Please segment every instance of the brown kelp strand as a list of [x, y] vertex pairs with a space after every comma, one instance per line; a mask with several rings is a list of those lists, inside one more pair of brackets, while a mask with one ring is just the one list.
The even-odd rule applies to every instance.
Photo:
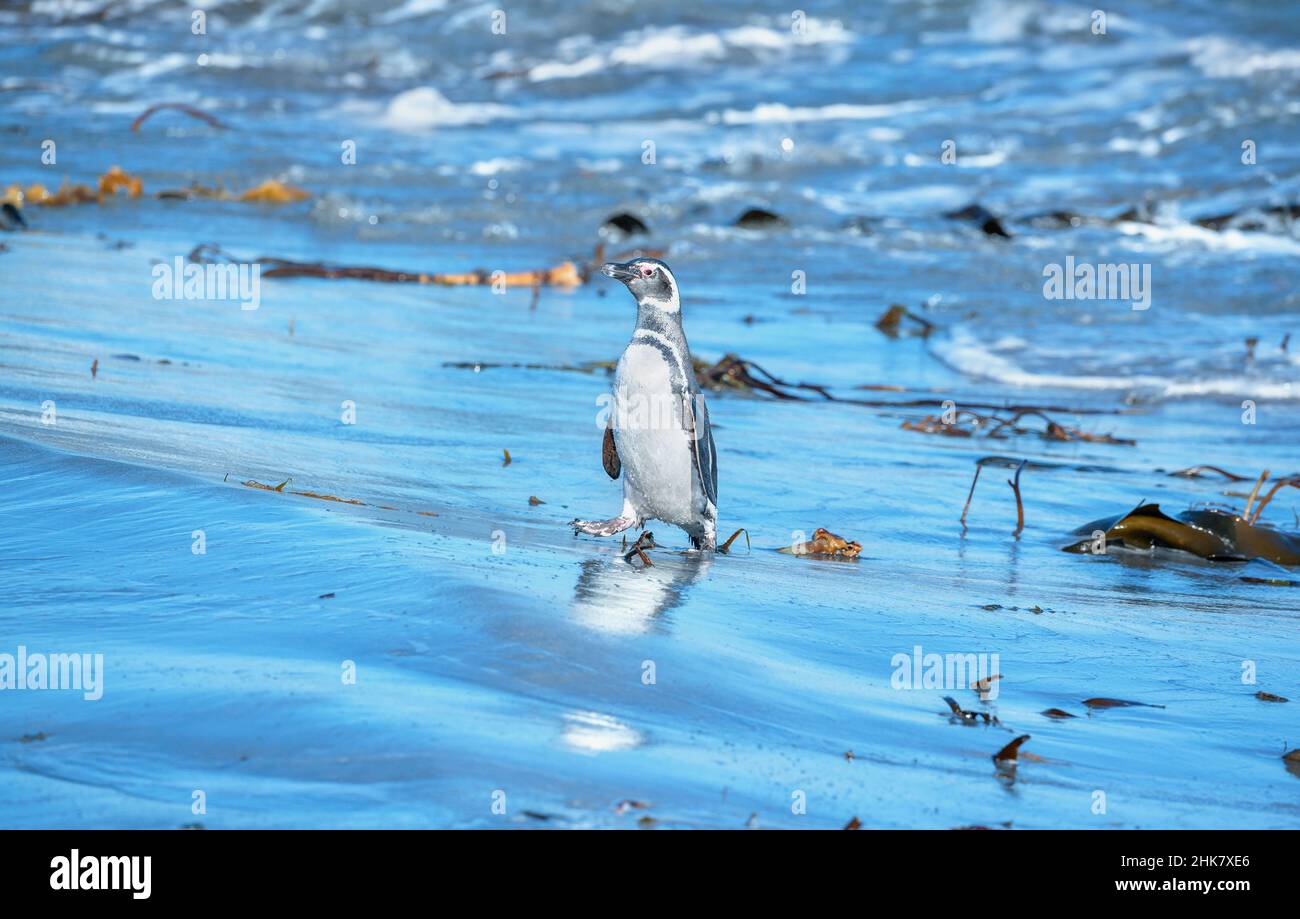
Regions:
[[161, 111], [177, 111], [192, 118], [202, 121], [212, 127], [222, 130], [229, 130], [228, 126], [212, 115], [194, 106], [185, 103], [171, 102], [152, 104], [131, 123], [130, 128], [131, 132], [138, 132], [140, 128], [150, 117]]
[[1210, 561], [1239, 561], [1262, 559], [1283, 565], [1300, 565], [1300, 534], [1290, 533], [1250, 521], [1242, 514], [1216, 508], [1194, 508], [1171, 517], [1162, 512], [1158, 504], [1143, 503], [1129, 513], [1092, 522], [1075, 531], [1082, 539], [1065, 547], [1065, 551], [1080, 554], [1104, 554], [1113, 547], [1141, 550], [1159, 548], [1180, 550]]
[[1018, 537], [1023, 530], [1025, 521], [1023, 502], [1020, 486], [1021, 475], [1026, 468], [1033, 467], [1042, 468], [1053, 464], [1034, 464], [1027, 459], [1018, 459], [1002, 456], [986, 456], [976, 461], [976, 468], [960, 519], [963, 529], [966, 524], [966, 520], [982, 468], [986, 466], [998, 466], [1015, 469], [1014, 478], [1006, 480], [1016, 500], [1017, 526], [1013, 534]]
[[[356, 499], [343, 498], [335, 495], [305, 490], [287, 490], [287, 486], [293, 481], [291, 477], [275, 485], [266, 484], [252, 479], [246, 480], [241, 483], [244, 487], [281, 494], [288, 494], [323, 501], [345, 504], [355, 506], [370, 507], [387, 511], [398, 511], [399, 509], [393, 506], [370, 503]], [[437, 517], [438, 513], [430, 511], [407, 511], [422, 516]]]
[[876, 328], [886, 335], [892, 338], [897, 338], [903, 335], [913, 335], [924, 338], [928, 337], [936, 328], [932, 322], [912, 312], [900, 304], [893, 304], [878, 318], [875, 324]]
[[647, 549], [657, 548], [652, 531], [643, 531], [635, 542], [623, 554], [624, 560], [630, 562], [634, 557], [639, 558], [644, 567], [651, 567], [652, 563], [646, 553]]
[[[754, 362], [730, 352], [714, 363], [693, 356], [693, 366], [701, 386], [714, 392], [729, 392], [788, 401], [825, 401], [884, 409], [917, 408], [940, 408], [952, 400], [939, 397], [904, 399], [863, 399], [836, 395], [828, 384], [788, 381], [773, 374]], [[614, 360], [595, 360], [572, 364], [547, 364], [527, 362], [496, 362], [489, 360], [444, 361], [443, 367], [481, 371], [495, 369], [520, 369], [540, 371], [591, 373], [601, 369], [612, 373], [617, 365]], [[1128, 409], [1022, 404], [1009, 405], [980, 402], [964, 402], [965, 409], [1025, 415], [1050, 413], [1086, 415], [1114, 415], [1130, 413]], [[1090, 440], [1107, 443], [1132, 443], [1104, 435], [1092, 435], [1059, 425], [1060, 430], [1048, 429], [1038, 433], [1056, 440]], [[892, 384], [860, 384], [853, 389], [907, 393], [933, 390], [917, 390]]]

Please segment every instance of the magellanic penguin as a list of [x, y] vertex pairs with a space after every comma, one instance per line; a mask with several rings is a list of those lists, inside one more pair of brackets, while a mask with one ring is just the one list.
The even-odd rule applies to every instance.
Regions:
[[604, 264], [602, 273], [624, 283], [636, 299], [638, 307], [635, 332], [617, 364], [608, 423], [604, 435], [602, 455], [605, 471], [612, 478], [624, 477], [624, 507], [619, 517], [604, 521], [572, 521], [576, 531], [598, 536], [609, 536], [655, 519], [683, 528], [696, 549], [714, 550], [716, 546], [717, 496], [716, 454], [707, 408], [696, 378], [682, 324], [680, 291], [668, 266], [657, 259], [639, 258], [627, 262]]

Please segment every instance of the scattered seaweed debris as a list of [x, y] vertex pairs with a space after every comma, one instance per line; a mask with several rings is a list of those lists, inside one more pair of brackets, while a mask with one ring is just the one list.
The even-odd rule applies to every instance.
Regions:
[[651, 531], [644, 531], [624, 554], [624, 560], [630, 562], [634, 555], [642, 561], [644, 567], [651, 567], [652, 563], [646, 553], [646, 549], [658, 548]]
[[56, 207], [86, 203], [102, 203], [106, 200], [117, 196], [119, 191], [124, 191], [130, 199], [140, 197], [144, 189], [140, 179], [125, 172], [118, 166], [114, 165], [99, 177], [95, 189], [83, 184], [68, 182], [65, 178], [58, 191], [51, 193], [42, 183], [34, 183], [24, 189], [16, 183], [8, 186], [3, 193], [3, 200], [18, 209], [27, 204], [49, 207]]
[[1147, 707], [1163, 709], [1167, 706], [1129, 700], [1125, 700], [1103, 697], [1095, 697], [1084, 700], [1082, 704], [1092, 710], [1102, 710], [1123, 707]]
[[819, 527], [815, 531], [811, 540], [780, 548], [779, 552], [801, 556], [812, 556], [846, 558], [856, 558], [860, 555], [862, 547], [858, 542], [846, 540], [824, 528]]
[[[875, 327], [884, 334], [891, 338], [897, 338], [904, 334], [926, 338], [936, 329], [934, 323], [912, 312], [900, 304], [893, 304], [875, 321]], [[902, 325], [904, 320], [908, 320], [914, 324], [905, 330]]]
[[734, 221], [733, 226], [745, 229], [768, 229], [787, 226], [788, 222], [781, 216], [771, 211], [761, 208], [754, 207], [746, 210]]
[[312, 195], [303, 189], [292, 186], [274, 179], [269, 179], [256, 186], [250, 188], [236, 196], [236, 200], [248, 202], [279, 204], [296, 202], [309, 199]]
[[[2, 199], [18, 207], [26, 204], [53, 207], [92, 203], [102, 204], [124, 191], [129, 198], [137, 199], [143, 196], [143, 183], [141, 179], [128, 173], [115, 165], [97, 179], [96, 188], [64, 180], [57, 191], [52, 193], [43, 184], [35, 183], [25, 189], [14, 183], [5, 189]], [[231, 192], [219, 187], [212, 187], [194, 184], [184, 190], [163, 190], [153, 196], [160, 200], [183, 200], [208, 199], [256, 203], [281, 204], [307, 200], [312, 193], [275, 179], [269, 179], [242, 192]]]
[[1290, 700], [1285, 697], [1264, 691], [1260, 691], [1255, 694], [1255, 698], [1261, 701], [1273, 703], [1285, 703]]
[[388, 283], [413, 283], [442, 286], [486, 286], [502, 282], [508, 287], [535, 287], [546, 286], [573, 287], [583, 284], [583, 277], [573, 261], [565, 261], [552, 268], [499, 274], [484, 269], [455, 273], [443, 273], [397, 270], [360, 266], [342, 266], [303, 262], [267, 257], [257, 260], [264, 265], [261, 277], [292, 278], [300, 277], [360, 280]]
[[312, 194], [305, 190], [274, 179], [269, 179], [242, 192], [231, 192], [219, 186], [213, 187], [194, 183], [185, 189], [160, 191], [156, 196], [161, 200], [190, 200], [203, 199], [271, 204], [288, 204], [310, 199]]
[[992, 696], [995, 682], [1003, 679], [1002, 674], [995, 674], [980, 679], [973, 683], [970, 688], [979, 694], [981, 701], [987, 702]]
[[39, 731], [35, 733], [22, 735], [19, 739], [19, 743], [26, 744], [45, 741], [50, 735], [43, 731]]
[[92, 362], [91, 369], [92, 379], [97, 378], [98, 363], [98, 359], [96, 357]]
[[114, 165], [98, 179], [98, 199], [102, 204], [103, 200], [116, 196], [119, 191], [125, 191], [130, 198], [138, 198], [142, 194], [143, 186], [141, 179], [126, 173], [118, 166]]
[[[1260, 558], [1282, 565], [1300, 565], [1300, 534], [1290, 534], [1265, 525], [1248, 522], [1242, 515], [1216, 508], [1192, 509], [1171, 517], [1163, 513], [1158, 504], [1144, 503], [1129, 513], [1092, 522], [1076, 530], [1075, 535], [1085, 536], [1080, 541], [1064, 547], [1064, 551], [1080, 554], [1105, 554], [1112, 546], [1149, 551], [1154, 547], [1181, 550], [1210, 561], [1237, 562]], [[1103, 533], [1105, 539], [1099, 540], [1094, 534]]]
[[841, 830], [848, 831], [860, 830], [863, 824], [857, 816], [853, 816], [845, 825]]
[[528, 502], [530, 506], [537, 506], [545, 504], [546, 502], [538, 498], [534, 495], [529, 497], [529, 501]]
[[949, 695], [942, 698], [949, 707], [952, 717], [967, 725], [973, 725], [981, 722], [986, 725], [997, 723], [997, 719], [986, 712], [980, 712], [962, 709], [958, 702]]
[[1040, 713], [1044, 716], [1055, 719], [1067, 719], [1076, 718], [1077, 716], [1069, 712], [1059, 708], [1050, 708]]
[[[737, 392], [749, 395], [760, 394], [787, 401], [828, 401], [882, 409], [919, 408], [942, 408], [949, 400], [946, 396], [906, 399], [861, 399], [834, 395], [828, 385], [806, 382], [791, 382], [776, 376], [757, 364], [729, 351], [714, 363], [694, 357], [693, 368], [702, 387], [721, 392]], [[494, 369], [517, 369], [591, 374], [601, 369], [612, 374], [618, 362], [612, 360], [595, 360], [572, 364], [552, 364], [472, 360], [444, 362], [442, 366], [479, 372]], [[1014, 405], [966, 402], [965, 409], [1029, 414], [1060, 413], [1083, 415], [1114, 415], [1126, 413], [1126, 409], [1075, 407], [1056, 405]], [[852, 388], [857, 390], [891, 392], [920, 392], [893, 385], [864, 384]], [[1063, 438], [1057, 433], [1055, 439], [1096, 440], [1100, 442], [1117, 442], [1102, 436], [1080, 434], [1058, 425], [1071, 436]], [[1030, 468], [1048, 468], [1051, 464], [1030, 463]]]
[[503, 456], [502, 465], [503, 467], [511, 465], [512, 459], [509, 449], [503, 449]]
[[[906, 420], [900, 425], [903, 429], [922, 433], [964, 437], [980, 437], [996, 439], [1032, 434], [1047, 440], [1067, 442], [1075, 441], [1128, 446], [1136, 446], [1136, 440], [1116, 437], [1110, 434], [1095, 434], [1058, 423], [1041, 410], [1032, 408], [1017, 409], [1004, 416], [997, 413], [984, 413], [967, 408], [949, 410], [940, 415], [928, 415], [919, 420]], [[1039, 430], [1020, 426], [1018, 422], [1027, 417], [1039, 417], [1045, 425]]]
[[1000, 219], [983, 206], [977, 203], [973, 203], [965, 207], [954, 211], [945, 212], [942, 216], [948, 219], [975, 223], [986, 236], [1010, 239], [1011, 235], [1004, 227]]
[[220, 130], [229, 130], [228, 126], [213, 116], [193, 106], [183, 103], [171, 102], [153, 104], [148, 108], [131, 123], [130, 128], [131, 132], [138, 132], [143, 123], [156, 113], [160, 111], [171, 110], [178, 111]]
[[1018, 760], [1019, 750], [1022, 744], [1031, 739], [1031, 735], [1019, 735], [991, 756], [995, 763], [1014, 763]]

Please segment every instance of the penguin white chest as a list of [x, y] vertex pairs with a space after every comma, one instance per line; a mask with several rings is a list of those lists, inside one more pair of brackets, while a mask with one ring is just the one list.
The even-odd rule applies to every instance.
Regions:
[[616, 444], [624, 475], [625, 497], [642, 516], [680, 525], [692, 519], [694, 500], [694, 468], [689, 437], [682, 424], [684, 391], [674, 384], [672, 369], [662, 350], [655, 346], [634, 341], [623, 353], [616, 369], [613, 406]]

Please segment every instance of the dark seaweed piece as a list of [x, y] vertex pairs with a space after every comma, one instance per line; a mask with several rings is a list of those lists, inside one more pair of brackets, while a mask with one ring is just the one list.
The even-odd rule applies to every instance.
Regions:
[[130, 131], [137, 132], [143, 123], [156, 112], [164, 110], [175, 110], [202, 121], [217, 129], [225, 130], [229, 127], [213, 116], [188, 104], [187, 103], [160, 103], [152, 105], [133, 121], [130, 127]]
[[955, 699], [949, 696], [942, 697], [950, 709], [953, 717], [958, 719], [965, 724], [975, 724], [981, 720], [986, 725], [992, 723], [993, 720], [989, 714], [985, 712], [979, 712], [962, 709]]
[[1025, 742], [1031, 739], [1031, 735], [1022, 735], [1012, 740], [996, 753], [992, 755], [992, 759], [996, 762], [1013, 762], [1017, 761], [1019, 748]]
[[1134, 701], [1102, 697], [1095, 697], [1084, 700], [1083, 704], [1089, 708], [1095, 710], [1122, 707], [1148, 707], [1164, 709], [1164, 705], [1153, 704]]

